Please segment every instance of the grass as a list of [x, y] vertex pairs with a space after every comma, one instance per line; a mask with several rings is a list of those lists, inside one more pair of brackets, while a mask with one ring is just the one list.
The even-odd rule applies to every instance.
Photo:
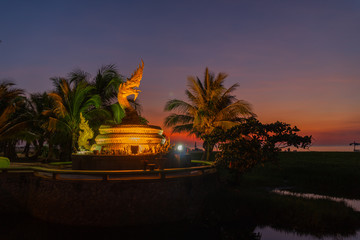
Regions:
[[63, 165], [71, 165], [72, 163], [72, 161], [68, 161], [64, 162], [50, 162], [49, 165], [59, 166], [60, 164], [60, 166]]
[[292, 188], [293, 191], [314, 193], [338, 197], [342, 197], [360, 199], [360, 153], [356, 152], [285, 152], [280, 154], [280, 160], [275, 163], [268, 163], [263, 166], [259, 166], [243, 176], [241, 186], [249, 186], [267, 188], [284, 187]]
[[[193, 160], [201, 160], [203, 156], [204, 152], [202, 151], [193, 151], [195, 152], [190, 152], [191, 158]], [[209, 162], [210, 161], [215, 161], [215, 156], [217, 152], [215, 150], [210, 156]]]
[[[332, 235], [348, 236], [355, 234], [360, 227], [360, 213], [344, 205], [344, 203], [325, 200], [304, 199], [292, 196], [284, 196], [269, 192], [272, 189], [278, 187], [289, 187], [292, 191], [303, 192], [308, 192], [338, 197], [356, 198], [360, 200], [360, 193], [358, 183], [360, 183], [360, 153], [341, 153], [301, 152], [280, 153], [280, 160], [275, 163], [268, 163], [263, 166], [259, 166], [242, 176], [241, 181], [238, 186], [226, 186], [221, 188], [208, 197], [204, 204], [204, 215], [199, 217], [199, 221], [194, 220], [190, 225], [193, 229], [186, 231], [186, 227], [183, 228], [177, 224], [168, 224], [171, 226], [161, 226], [166, 233], [176, 235], [180, 239], [187, 237], [192, 230], [202, 231], [199, 237], [216, 239], [258, 239], [253, 237], [256, 226], [270, 226], [281, 231], [295, 231], [300, 234], [310, 234], [320, 237]], [[16, 225], [22, 217], [12, 217], [13, 221], [6, 225], [6, 229]], [[147, 234], [158, 234], [158, 228], [149, 227], [148, 231], [139, 231]], [[87, 227], [84, 231], [76, 231], [81, 235], [90, 231]], [[11, 209], [3, 203], [1, 203], [0, 209]], [[98, 231], [100, 235], [107, 232], [102, 229]], [[204, 163], [200, 161], [193, 161], [199, 164]], [[6, 197], [5, 193], [1, 191], [1, 195]], [[134, 231], [128, 231], [129, 234], [134, 234]], [[57, 229], [53, 232], [63, 232]], [[161, 236], [167, 236], [161, 231]], [[66, 162], [53, 164], [67, 164]], [[42, 232], [37, 229], [33, 232]]]
[[225, 225], [224, 222], [238, 222], [239, 226], [245, 225], [250, 226], [270, 226], [276, 229], [284, 231], [295, 231], [301, 234], [309, 234], [320, 237], [339, 234], [343, 236], [353, 235], [360, 227], [360, 213], [355, 211], [341, 203], [323, 199], [321, 200], [306, 199], [289, 196], [284, 196], [257, 189], [238, 187], [239, 188], [225, 189], [211, 196], [208, 207], [207, 216], [204, 218], [209, 220], [208, 225], [213, 226], [220, 224]]
[[297, 197], [280, 195], [269, 192], [276, 187], [290, 187], [292, 191], [313, 193], [339, 197], [356, 198], [360, 199], [360, 160], [360, 153], [347, 153], [298, 152], [280, 153], [280, 160], [275, 163], [268, 163], [263, 166], [259, 166], [242, 176], [239, 185], [224, 188], [209, 199], [206, 219], [209, 219], [209, 225], [215, 225], [223, 221], [239, 221], [239, 225], [271, 226], [276, 229], [287, 231], [295, 231], [300, 234], [310, 234], [320, 237], [339, 234], [343, 236], [353, 235], [360, 227], [360, 213], [348, 207], [344, 203], [325, 200], [306, 199]]

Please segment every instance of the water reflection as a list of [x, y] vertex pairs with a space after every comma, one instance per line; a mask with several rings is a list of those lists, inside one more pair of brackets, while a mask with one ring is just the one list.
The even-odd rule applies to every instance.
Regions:
[[344, 202], [346, 206], [350, 207], [355, 210], [355, 211], [360, 212], [360, 200], [354, 199], [340, 198], [322, 195], [315, 194], [309, 193], [298, 193], [285, 190], [276, 189], [272, 191], [272, 192], [283, 195], [287, 195], [292, 196], [305, 198], [310, 199], [324, 199], [333, 201], [338, 202]]
[[5, 209], [10, 209], [10, 200], [8, 206], [0, 207], [0, 240], [15, 239], [36, 239], [40, 240], [47, 239], [108, 239], [173, 239], [218, 239], [277, 240], [288, 239], [301, 240], [308, 239], [313, 240], [317, 239], [332, 240], [349, 240], [360, 239], [360, 213], [353, 210], [338, 202], [349, 200], [346, 204], [358, 203], [352, 206], [359, 212], [359, 200], [334, 198], [337, 202], [321, 200], [323, 199], [334, 200], [330, 197], [313, 194], [300, 194], [282, 190], [276, 190], [273, 194], [266, 191], [250, 191], [242, 188], [241, 191], [224, 191], [212, 197], [206, 209], [206, 214], [194, 222], [182, 222], [145, 226], [101, 228], [87, 227], [74, 227], [48, 223], [33, 218], [25, 213], [13, 211], [9, 211], [5, 214]]
[[0, 226], [1, 233], [0, 240], [21, 239], [32, 239], [41, 240], [50, 239], [54, 240], [73, 239], [105, 239], [109, 240], [114, 239], [129, 239], [133, 240], [140, 239], [170, 239], [174, 240], [179, 239], [205, 239], [209, 240], [216, 239], [233, 239], [256, 240], [328, 240], [351, 240], [360, 239], [360, 231], [356, 232], [356, 235], [350, 236], [345, 236], [338, 234], [331, 236], [325, 236], [317, 237], [307, 234], [300, 234], [294, 231], [289, 231], [273, 228], [268, 226], [262, 227], [256, 227], [243, 221], [219, 222], [217, 226], [213, 226], [197, 224], [190, 224], [185, 222], [146, 226], [98, 228], [96, 227], [76, 227], [66, 226], [44, 222], [27, 215], [12, 215], [12, 217], [7, 216], [7, 224]]
[[32, 217], [24, 213], [17, 213], [19, 214], [0, 215], [0, 222], [6, 224], [0, 224], [0, 240], [26, 239], [47, 240], [45, 239], [57, 240], [72, 239], [76, 240], [85, 239], [96, 239], [117, 240], [121, 239], [124, 240], [128, 239], [135, 240], [151, 239], [166, 240], [170, 239], [174, 240], [189, 239], [208, 239], [206, 240], [229, 239], [260, 240], [261, 238], [259, 234], [254, 232], [256, 226], [244, 224], [237, 222], [219, 222], [217, 226], [211, 226], [197, 222], [197, 223], [184, 222], [168, 223], [154, 225], [138, 226], [114, 227], [67, 226], [45, 222]]
[[325, 240], [356, 240], [360, 239], [360, 231], [357, 232], [356, 235], [344, 237], [339, 234], [334, 236], [322, 237], [319, 238], [308, 234], [300, 235], [298, 233], [294, 232], [288, 232], [284, 231], [276, 230], [268, 226], [266, 227], [257, 227], [254, 232], [258, 232], [262, 235], [261, 240], [290, 240], [288, 239], [295, 240], [320, 240], [318, 239]]

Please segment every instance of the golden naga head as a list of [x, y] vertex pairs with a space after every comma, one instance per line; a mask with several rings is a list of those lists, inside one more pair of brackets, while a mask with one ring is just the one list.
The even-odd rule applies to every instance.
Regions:
[[137, 89], [134, 89], [139, 87], [143, 72], [144, 64], [143, 60], [141, 60], [141, 64], [139, 64], [139, 66], [134, 72], [129, 79], [128, 77], [125, 83], [120, 84], [119, 89], [118, 96], [118, 100], [121, 107], [126, 108], [130, 108], [130, 105], [127, 99], [128, 96], [133, 95], [134, 95], [134, 99], [135, 101], [138, 95], [141, 91]]

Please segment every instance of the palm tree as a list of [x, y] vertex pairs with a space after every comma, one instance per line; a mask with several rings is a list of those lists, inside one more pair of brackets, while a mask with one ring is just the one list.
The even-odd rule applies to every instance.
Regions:
[[210, 137], [216, 127], [226, 130], [238, 124], [241, 117], [254, 116], [249, 103], [243, 100], [239, 100], [232, 94], [239, 85], [237, 83], [228, 88], [224, 88], [224, 81], [227, 76], [225, 73], [220, 73], [216, 76], [206, 68], [203, 82], [197, 77], [188, 77], [188, 88], [185, 92], [188, 102], [182, 100], [174, 99], [168, 101], [165, 106], [165, 111], [171, 111], [175, 110], [179, 111], [170, 115], [165, 119], [165, 127], [173, 127], [173, 132], [187, 132], [201, 138], [204, 142], [206, 150], [206, 158], [208, 161], [215, 143], [211, 143]]
[[[42, 153], [44, 149], [44, 144], [46, 141], [49, 145], [49, 150], [47, 158], [49, 158], [52, 154], [52, 150], [54, 133], [50, 132], [48, 128], [49, 119], [50, 115], [44, 115], [43, 113], [52, 109], [54, 105], [52, 100], [46, 92], [40, 93], [31, 94], [29, 99], [27, 101], [27, 111], [30, 124], [29, 124], [27, 133], [24, 137], [26, 141], [26, 145], [24, 149], [25, 156], [32, 159], [37, 159]], [[35, 153], [33, 156], [29, 157], [29, 148], [31, 144], [35, 146]], [[55, 118], [55, 115], [51, 116]]]
[[0, 142], [4, 155], [12, 159], [16, 158], [15, 147], [17, 142], [20, 135], [25, 129], [28, 123], [24, 117], [24, 111], [25, 97], [23, 96], [24, 92], [22, 89], [14, 88], [14, 83], [6, 81], [2, 81], [0, 84]]
[[79, 81], [72, 84], [70, 80], [63, 78], [51, 78], [56, 90], [48, 94], [50, 98], [54, 101], [54, 109], [46, 111], [43, 113], [47, 115], [54, 113], [56, 117], [49, 117], [49, 123], [48, 128], [52, 131], [56, 131], [62, 133], [67, 140], [62, 143], [60, 147], [64, 150], [61, 158], [66, 158], [68, 161], [71, 157], [71, 152], [76, 150], [76, 145], [79, 132], [80, 114], [81, 112], [86, 119], [91, 119], [94, 121], [101, 116], [108, 116], [108, 112], [100, 108], [101, 104], [101, 99], [98, 94], [94, 94], [95, 88], [87, 83], [86, 81]]
[[123, 81], [123, 76], [120, 75], [114, 65], [105, 65], [100, 68], [97, 73], [95, 77], [91, 83], [96, 89], [96, 92], [99, 94], [104, 105], [111, 105], [117, 102], [117, 94], [119, 86]]
[[100, 95], [102, 102], [104, 108], [111, 112], [113, 116], [112, 118], [115, 123], [120, 123], [122, 118], [125, 116], [125, 112], [123, 110], [120, 106], [117, 99], [117, 94], [119, 86], [123, 81], [123, 76], [120, 75], [114, 65], [105, 65], [100, 68], [97, 73], [95, 77], [91, 83], [96, 89], [96, 93]]

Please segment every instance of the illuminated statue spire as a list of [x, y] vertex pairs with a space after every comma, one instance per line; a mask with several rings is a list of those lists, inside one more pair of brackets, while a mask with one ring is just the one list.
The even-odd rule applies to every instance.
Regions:
[[121, 107], [125, 110], [131, 111], [135, 111], [129, 103], [127, 97], [131, 95], [134, 95], [134, 99], [135, 101], [138, 95], [141, 91], [137, 89], [134, 89], [139, 87], [143, 72], [144, 64], [143, 60], [141, 60], [142, 64], [135, 70], [131, 77], [127, 79], [126, 83], [121, 83], [119, 87], [118, 96], [118, 101]]

